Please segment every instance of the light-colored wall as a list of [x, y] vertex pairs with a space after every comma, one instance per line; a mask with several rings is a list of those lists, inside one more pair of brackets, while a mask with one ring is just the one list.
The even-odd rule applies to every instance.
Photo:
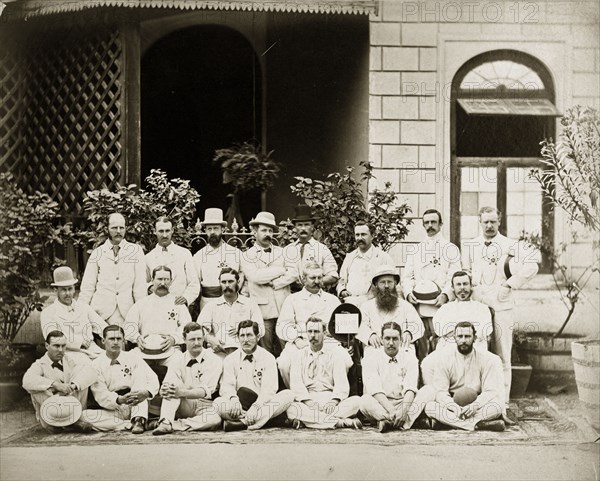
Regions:
[[[449, 238], [450, 196], [450, 85], [458, 69], [471, 58], [486, 51], [500, 49], [514, 49], [530, 54], [543, 62], [551, 73], [556, 92], [556, 104], [560, 112], [577, 103], [600, 107], [599, 3], [595, 1], [558, 2], [554, 1], [521, 2], [509, 1], [416, 1], [382, 0], [378, 15], [370, 16], [369, 160], [374, 165], [377, 178], [369, 187], [371, 191], [389, 181], [398, 195], [398, 200], [408, 202], [418, 218], [426, 208], [438, 208], [445, 218], [444, 233]], [[561, 214], [557, 214], [555, 233], [557, 242], [570, 240], [569, 228]], [[425, 235], [417, 218], [405, 243], [416, 242]], [[405, 248], [398, 244], [390, 252], [401, 267], [405, 261]], [[570, 257], [576, 267], [579, 257]]]

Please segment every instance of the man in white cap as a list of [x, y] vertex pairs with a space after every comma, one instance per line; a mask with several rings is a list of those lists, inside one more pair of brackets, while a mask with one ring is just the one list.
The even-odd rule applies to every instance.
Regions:
[[452, 278], [455, 300], [445, 304], [436, 312], [433, 318], [433, 325], [437, 340], [436, 349], [421, 361], [423, 384], [433, 384], [434, 370], [443, 349], [455, 349], [454, 331], [457, 323], [463, 321], [467, 321], [473, 324], [476, 333], [474, 348], [480, 351], [488, 351], [488, 343], [493, 331], [491, 311], [487, 305], [472, 299], [472, 289], [470, 275], [463, 271], [456, 271]]
[[400, 278], [395, 267], [391, 265], [383, 265], [372, 274], [372, 283], [375, 293], [375, 298], [366, 302], [361, 306], [362, 316], [362, 322], [356, 337], [367, 347], [378, 349], [382, 346], [381, 331], [383, 324], [390, 322], [395, 322], [402, 327], [402, 345], [406, 349], [423, 336], [424, 328], [421, 319], [413, 306], [398, 296], [397, 288]]
[[145, 255], [141, 246], [125, 240], [126, 226], [125, 218], [119, 212], [108, 215], [108, 239], [101, 245], [93, 250], [89, 257], [81, 283], [79, 301], [89, 305], [109, 324], [115, 324], [122, 325], [129, 310], [135, 303], [147, 295]]
[[147, 281], [152, 282], [151, 273], [157, 266], [162, 265], [166, 266], [170, 268], [173, 276], [170, 288], [170, 293], [174, 295], [176, 304], [185, 304], [189, 306], [195, 301], [199, 294], [200, 289], [200, 285], [191, 252], [187, 249], [172, 242], [173, 230], [173, 226], [172, 222], [169, 218], [162, 216], [155, 221], [155, 232], [157, 240], [157, 246], [146, 255], [147, 271]]
[[355, 417], [360, 407], [360, 399], [357, 395], [349, 397], [350, 388], [347, 375], [346, 352], [342, 349], [323, 349], [325, 334], [325, 326], [321, 319], [313, 317], [307, 320], [307, 331], [309, 346], [299, 351], [293, 359], [290, 371], [290, 387], [294, 395], [295, 400], [287, 410], [288, 417], [292, 422], [295, 429], [305, 427], [320, 429], [348, 428], [362, 429], [362, 423]]
[[77, 282], [70, 267], [62, 266], [54, 269], [52, 286], [55, 287], [57, 298], [53, 303], [42, 310], [40, 318], [42, 334], [45, 338], [49, 332], [57, 330], [65, 334], [67, 341], [67, 351], [79, 351], [87, 355], [90, 359], [94, 359], [103, 353], [103, 349], [94, 342], [94, 334], [101, 336], [103, 329], [107, 324], [90, 306], [74, 299], [76, 282]]
[[464, 270], [471, 274], [473, 286], [473, 299], [483, 302], [495, 310], [493, 335], [496, 353], [502, 360], [504, 372], [506, 404], [508, 408], [511, 384], [511, 358], [513, 334], [515, 319], [515, 303], [512, 290], [520, 288], [536, 275], [541, 254], [531, 246], [523, 242], [508, 238], [499, 233], [501, 214], [495, 207], [482, 207], [479, 212], [479, 217], [482, 233], [479, 237], [464, 242], [462, 248], [462, 261]]
[[301, 275], [304, 271], [304, 267], [308, 264], [316, 264], [320, 266], [322, 270], [322, 286], [325, 290], [336, 284], [339, 277], [337, 264], [329, 248], [324, 244], [318, 241], [313, 237], [315, 220], [317, 220], [312, 214], [310, 207], [305, 204], [300, 204], [295, 207], [295, 216], [292, 221], [297, 238], [296, 240], [284, 248], [285, 256], [295, 264], [296, 271], [301, 277], [291, 285], [292, 292], [297, 292], [301, 290], [303, 285], [303, 281]]
[[198, 317], [197, 322], [205, 328], [207, 345], [212, 348], [214, 352], [222, 358], [235, 351], [240, 347], [237, 336], [239, 322], [250, 320], [256, 322], [259, 327], [259, 337], [263, 337], [265, 330], [262, 316], [259, 306], [251, 299], [238, 293], [240, 276], [236, 270], [227, 267], [222, 269], [219, 278], [223, 295], [206, 304]]
[[430, 315], [425, 315], [421, 312], [418, 300], [413, 293], [414, 286], [423, 281], [432, 281], [439, 287], [440, 291], [433, 306], [438, 308], [453, 298], [451, 279], [453, 273], [461, 269], [461, 257], [459, 248], [444, 237], [441, 232], [443, 222], [441, 213], [434, 209], [428, 209], [423, 214], [422, 222], [428, 239], [416, 244], [406, 246], [406, 263], [403, 270], [402, 283], [402, 290], [407, 301], [416, 306], [425, 327], [425, 334], [419, 341], [419, 347], [423, 357], [433, 348], [428, 345], [428, 341], [434, 333]]
[[242, 254], [242, 269], [246, 276], [246, 284], [245, 289], [251, 298], [258, 304], [263, 316], [265, 327], [265, 335], [262, 339], [261, 345], [277, 358], [282, 348], [275, 331], [275, 326], [284, 301], [290, 293], [290, 285], [298, 276], [293, 263], [285, 257], [283, 249], [272, 244], [273, 234], [277, 227], [274, 215], [269, 212], [259, 212], [255, 218], [249, 222], [255, 239], [255, 244]]
[[201, 224], [207, 236], [207, 245], [194, 254], [193, 259], [201, 289], [200, 310], [204, 308], [208, 301], [218, 298], [223, 294], [219, 280], [219, 274], [223, 268], [230, 268], [236, 270], [241, 277], [240, 288], [243, 284], [243, 275], [241, 271], [241, 264], [242, 252], [237, 248], [226, 243], [223, 239], [223, 229], [227, 226], [227, 222], [223, 220], [223, 211], [218, 208], [207, 208], [205, 212], [205, 218]]
[[187, 348], [185, 354], [178, 351], [174, 357], [174, 362], [169, 365], [168, 371], [160, 389], [160, 393], [163, 399], [160, 414], [160, 419], [154, 428], [153, 435], [164, 435], [177, 431], [198, 430], [213, 430], [220, 427], [222, 421], [211, 399], [217, 387], [223, 368], [222, 360], [209, 349], [203, 349], [204, 339], [203, 327], [196, 323], [192, 322], [184, 327], [183, 334]]
[[360, 221], [354, 226], [355, 237], [357, 248], [346, 255], [340, 270], [340, 278], [336, 288], [339, 296], [344, 302], [348, 302], [356, 305], [359, 307], [365, 302], [373, 297], [372, 285], [370, 281], [374, 272], [382, 265], [392, 265], [393, 261], [389, 254], [372, 244], [374, 231], [373, 227], [364, 222]]
[[95, 431], [116, 431], [131, 428], [132, 434], [140, 434], [145, 431], [148, 418], [148, 401], [158, 393], [159, 387], [158, 377], [139, 354], [136, 350], [130, 351], [124, 351], [124, 331], [120, 326], [112, 325], [104, 328], [103, 335], [106, 353], [93, 361], [92, 366], [97, 372], [97, 380], [91, 387], [95, 399], [102, 409], [88, 409], [83, 411], [82, 419], [92, 425]]
[[[129, 311], [124, 327], [126, 339], [137, 345], [146, 359], [158, 359], [161, 366], [168, 366], [173, 352], [173, 348], [183, 344], [182, 327], [192, 320], [188, 309], [185, 304], [176, 304], [176, 297], [169, 292], [171, 281], [171, 270], [166, 266], [158, 266], [152, 271], [153, 287], [153, 293], [136, 303]], [[160, 353], [150, 354], [143, 352], [156, 346], [146, 346], [146, 337], [160, 335], [164, 339], [158, 348], [164, 353], [171, 353], [171, 355], [164, 358], [160, 357]]]
[[[35, 361], [25, 374], [23, 378], [23, 388], [30, 393], [37, 418], [45, 429], [52, 433], [58, 431], [40, 417], [40, 409], [45, 400], [56, 394], [63, 396], [72, 396], [78, 400], [82, 407], [87, 405], [88, 389], [97, 379], [96, 373], [92, 367], [91, 362], [85, 355], [75, 352], [67, 352], [67, 340], [64, 334], [60, 331], [55, 330], [48, 333], [45, 339], [46, 354], [41, 358]], [[78, 415], [76, 419], [72, 419], [71, 426], [73, 430], [88, 432], [92, 429], [90, 425], [79, 420]]]
[[223, 366], [223, 375], [220, 385], [220, 397], [215, 400], [214, 404], [224, 421], [224, 431], [245, 430], [255, 430], [265, 426], [269, 420], [274, 419], [283, 414], [294, 400], [294, 394], [289, 390], [278, 391], [277, 365], [274, 356], [258, 345], [259, 334], [259, 326], [255, 321], [245, 320], [238, 324], [238, 335], [240, 348], [225, 358]]
[[[306, 323], [309, 318], [314, 317], [321, 319], [330, 319], [333, 312], [340, 302], [337, 297], [322, 290], [323, 269], [317, 264], [311, 263], [304, 266], [302, 277], [303, 289], [287, 297], [284, 302], [276, 326], [276, 333], [280, 340], [285, 342], [285, 346], [277, 361], [280, 372], [285, 385], [289, 387], [290, 377], [290, 368], [292, 359], [300, 349], [306, 348], [309, 344], [306, 329]], [[340, 344], [335, 340], [335, 346]]]

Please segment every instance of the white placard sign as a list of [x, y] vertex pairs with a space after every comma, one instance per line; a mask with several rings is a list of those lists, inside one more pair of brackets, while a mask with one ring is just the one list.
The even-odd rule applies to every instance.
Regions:
[[336, 334], [357, 334], [359, 327], [359, 315], [356, 313], [345, 313], [341, 314], [335, 314], [335, 330]]

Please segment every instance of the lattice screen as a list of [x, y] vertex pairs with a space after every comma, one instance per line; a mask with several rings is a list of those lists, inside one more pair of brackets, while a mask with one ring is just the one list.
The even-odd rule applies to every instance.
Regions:
[[[1, 58], [0, 71], [7, 77], [2, 88], [8, 90], [13, 83], [25, 85], [22, 99], [14, 102], [15, 106], [9, 111], [11, 101], [0, 112], [4, 120], [0, 134], [19, 140], [23, 145], [22, 152], [1, 152], [7, 159], [6, 165], [18, 178], [19, 183], [27, 189], [48, 192], [61, 206], [62, 212], [73, 215], [82, 211], [82, 194], [88, 190], [105, 187], [111, 188], [119, 181], [121, 169], [120, 162], [122, 150], [121, 142], [121, 44], [117, 30], [72, 28], [68, 30], [53, 31], [32, 35], [22, 50], [26, 68], [10, 68], [14, 53]], [[20, 144], [12, 140], [8, 145], [15, 145], [15, 150]]]

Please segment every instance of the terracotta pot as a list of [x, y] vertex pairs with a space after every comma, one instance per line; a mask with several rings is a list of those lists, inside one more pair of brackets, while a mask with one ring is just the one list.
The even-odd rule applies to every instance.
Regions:
[[519, 398], [524, 396], [528, 388], [533, 368], [529, 365], [519, 364], [512, 364], [512, 378], [510, 398]]

